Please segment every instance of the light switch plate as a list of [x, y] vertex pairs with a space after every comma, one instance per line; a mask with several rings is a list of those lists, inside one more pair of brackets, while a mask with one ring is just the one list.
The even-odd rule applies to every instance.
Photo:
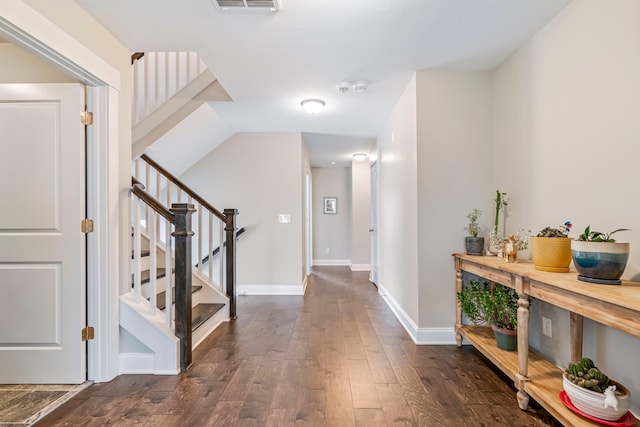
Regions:
[[279, 223], [289, 223], [291, 222], [291, 218], [290, 214], [280, 214], [279, 217]]

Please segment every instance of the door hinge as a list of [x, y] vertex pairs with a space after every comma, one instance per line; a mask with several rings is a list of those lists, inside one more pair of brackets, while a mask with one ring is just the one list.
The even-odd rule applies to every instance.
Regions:
[[94, 231], [94, 224], [93, 220], [89, 219], [83, 219], [81, 222], [81, 229], [82, 233], [90, 233]]
[[93, 113], [85, 110], [81, 112], [81, 123], [84, 125], [92, 125], [93, 123]]
[[82, 329], [82, 342], [95, 339], [94, 338], [94, 328], [90, 326], [87, 326]]

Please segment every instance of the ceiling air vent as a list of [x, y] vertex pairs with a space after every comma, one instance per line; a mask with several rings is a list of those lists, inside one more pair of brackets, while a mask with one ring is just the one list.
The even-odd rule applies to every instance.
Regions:
[[222, 11], [235, 11], [237, 12], [250, 11], [278, 12], [281, 8], [280, 0], [211, 0], [216, 9]]

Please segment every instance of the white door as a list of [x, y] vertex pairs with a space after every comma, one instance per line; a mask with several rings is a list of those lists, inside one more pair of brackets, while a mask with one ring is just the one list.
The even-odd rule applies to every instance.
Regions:
[[371, 189], [371, 196], [370, 200], [371, 206], [371, 226], [370, 230], [371, 242], [371, 260], [370, 281], [377, 285], [378, 283], [378, 247], [377, 243], [378, 229], [377, 220], [378, 212], [378, 189], [377, 162], [374, 162], [371, 166], [371, 173], [370, 177]]
[[85, 209], [85, 178], [84, 133], [79, 117], [83, 104], [83, 90], [80, 84], [0, 84], [0, 225], [0, 383], [82, 383], [86, 376], [86, 346], [81, 340], [81, 330], [85, 322], [85, 240], [80, 228]]

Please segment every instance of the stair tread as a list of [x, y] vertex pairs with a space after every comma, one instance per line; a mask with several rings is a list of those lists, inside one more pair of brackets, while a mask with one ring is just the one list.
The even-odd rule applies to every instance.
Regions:
[[226, 305], [222, 303], [201, 303], [192, 308], [192, 331], [196, 330], [200, 326], [203, 324], [210, 318], [223, 308]]
[[[163, 310], [166, 308], [165, 298], [166, 292], [167, 291], [163, 291], [157, 294], [157, 300], [156, 305], [158, 309]], [[202, 289], [202, 285], [193, 285], [192, 288], [192, 294]], [[172, 303], [175, 303], [175, 287], [172, 287]]]

